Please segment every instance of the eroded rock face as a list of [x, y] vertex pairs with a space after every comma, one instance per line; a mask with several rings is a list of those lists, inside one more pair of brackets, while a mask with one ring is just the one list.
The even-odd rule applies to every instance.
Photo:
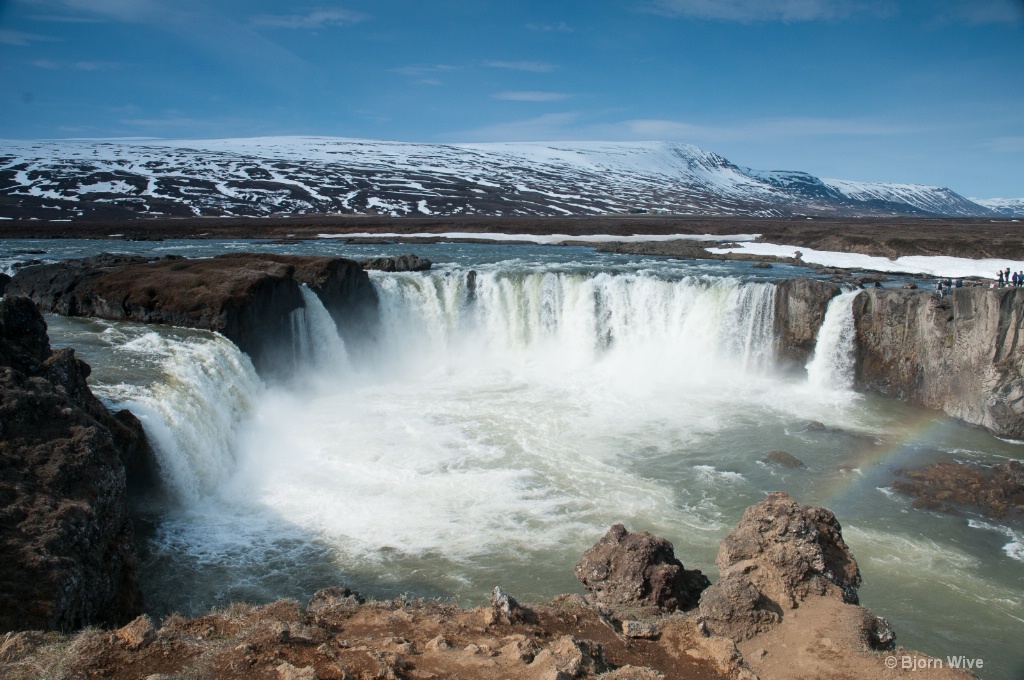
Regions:
[[193, 261], [174, 256], [160, 259], [106, 255], [20, 269], [9, 286], [8, 294], [29, 296], [43, 309], [66, 315], [166, 324], [219, 331], [238, 345], [263, 374], [287, 362], [292, 346], [292, 312], [304, 305], [299, 285], [305, 284], [319, 296], [347, 339], [363, 331], [376, 320], [377, 297], [367, 275], [355, 262], [341, 258], [307, 257], [261, 254], [235, 254]]
[[610, 528], [606, 535], [586, 552], [575, 568], [575, 575], [598, 602], [603, 604], [654, 607], [662, 611], [683, 610], [695, 607], [701, 592], [711, 584], [700, 570], [687, 570], [675, 556], [672, 544], [668, 541], [645, 532], [629, 533], [621, 523]]
[[780, 362], [796, 366], [804, 366], [814, 351], [818, 333], [824, 319], [829, 302], [842, 292], [837, 284], [810, 279], [802, 278], [783, 281], [778, 284], [776, 293], [775, 319], [777, 343], [777, 357]]
[[1024, 436], [1024, 288], [963, 287], [940, 299], [928, 291], [877, 289], [867, 291], [854, 302], [856, 325], [856, 385], [929, 408], [938, 409], [955, 418], [987, 428], [999, 435], [1019, 439]]
[[125, 461], [145, 466], [153, 457], [138, 421], [128, 414], [111, 415], [89, 390], [86, 379], [91, 369], [68, 349], [50, 352], [44, 320], [30, 299], [9, 296], [0, 301], [0, 556], [0, 630], [39, 629], [73, 629], [92, 624], [119, 624], [131, 619], [141, 609], [141, 593], [136, 579], [134, 539], [128, 512]]
[[739, 525], [723, 539], [716, 562], [721, 571], [721, 580], [705, 591], [700, 600], [700, 611], [712, 633], [742, 640], [768, 629], [783, 617], [784, 613], [810, 597], [826, 597], [852, 604], [857, 604], [857, 592], [861, 579], [857, 564], [842, 538], [840, 526], [833, 513], [826, 509], [799, 505], [785, 493], [773, 493], [765, 500], [747, 509]]

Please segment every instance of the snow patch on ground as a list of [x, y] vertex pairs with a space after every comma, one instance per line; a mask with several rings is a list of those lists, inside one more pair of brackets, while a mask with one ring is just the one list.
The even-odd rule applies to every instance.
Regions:
[[708, 248], [712, 253], [736, 253], [780, 257], [792, 257], [799, 251], [804, 262], [830, 267], [898, 273], [924, 274], [940, 277], [977, 277], [994, 279], [999, 271], [1009, 268], [1013, 271], [1024, 271], [1024, 262], [1004, 259], [974, 259], [940, 256], [905, 256], [892, 260], [887, 258], [853, 253], [822, 251], [796, 246], [746, 242], [730, 248]]

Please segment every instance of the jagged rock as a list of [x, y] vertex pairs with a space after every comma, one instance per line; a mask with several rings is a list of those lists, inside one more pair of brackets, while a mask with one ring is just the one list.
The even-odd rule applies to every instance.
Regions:
[[147, 645], [152, 642], [156, 635], [156, 630], [150, 617], [146, 615], [141, 615], [125, 626], [115, 631], [115, 635], [128, 649], [135, 650]]
[[299, 668], [287, 662], [283, 662], [276, 667], [279, 680], [317, 680], [318, 676], [313, 666], [303, 667]]
[[855, 380], [857, 386], [928, 408], [943, 410], [946, 414], [972, 424], [982, 426], [1001, 436], [1024, 440], [1024, 289], [975, 287], [953, 288], [952, 294], [940, 298], [928, 291], [878, 289], [867, 291], [854, 301], [856, 332]]
[[361, 267], [365, 270], [378, 270], [388, 272], [425, 271], [431, 269], [432, 263], [429, 259], [423, 258], [413, 254], [405, 254], [400, 256], [375, 258], [360, 262]]
[[659, 627], [655, 623], [640, 621], [634, 621], [629, 620], [621, 622], [621, 629], [623, 637], [642, 639], [656, 639], [660, 633]]
[[672, 544], [668, 541], [645, 532], [629, 533], [621, 523], [610, 528], [604, 537], [588, 550], [575, 568], [575, 575], [599, 603], [610, 605], [625, 605], [654, 607], [666, 611], [696, 607], [701, 592], [711, 583], [699, 570], [687, 570], [675, 556]]
[[492, 592], [490, 599], [490, 607], [484, 610], [485, 625], [505, 624], [509, 625], [521, 622], [529, 618], [528, 613], [514, 598], [503, 591], [500, 587], [496, 586]]
[[0, 273], [0, 296], [4, 296], [6, 288], [12, 277], [5, 273]]
[[208, 259], [187, 260], [179, 257], [167, 257], [156, 260], [140, 257], [106, 255], [20, 269], [9, 285], [9, 294], [30, 296], [41, 308], [70, 316], [84, 316], [201, 328], [221, 332], [249, 355], [260, 372], [290, 365], [292, 352], [292, 312], [304, 305], [299, 285], [305, 283], [319, 296], [346, 337], [364, 331], [376, 319], [377, 297], [366, 274], [355, 262], [339, 258], [290, 256], [265, 254], [231, 254]]
[[785, 493], [773, 493], [765, 500], [747, 509], [739, 525], [723, 539], [716, 562], [721, 570], [721, 580], [705, 591], [700, 600], [700, 611], [711, 633], [739, 640], [745, 639], [768, 629], [780, 620], [786, 610], [792, 609], [809, 597], [827, 597], [855, 605], [858, 600], [857, 593], [861, 580], [858, 566], [842, 538], [841, 528], [832, 511], [799, 505]]
[[365, 603], [365, 598], [357, 592], [346, 587], [330, 587], [316, 591], [308, 602], [306, 609], [311, 613], [317, 613], [331, 609], [353, 609]]
[[805, 467], [805, 464], [798, 458], [784, 451], [778, 450], [773, 450], [760, 460], [766, 464], [792, 469]]
[[804, 366], [814, 351], [818, 333], [824, 319], [829, 302], [842, 292], [837, 284], [811, 279], [801, 278], [780, 282], [776, 289], [775, 320], [775, 332], [777, 340], [777, 356], [780, 362]]
[[135, 545], [128, 510], [124, 461], [153, 455], [141, 429], [133, 430], [133, 420], [114, 417], [94, 396], [86, 383], [90, 367], [75, 357], [73, 350], [50, 351], [44, 320], [30, 299], [7, 295], [0, 304], [0, 524], [0, 630], [37, 629], [74, 629], [91, 624], [119, 625], [139, 614], [142, 599], [135, 573]]
[[903, 470], [898, 472], [905, 479], [897, 479], [892, 486], [896, 490], [915, 497], [914, 506], [920, 509], [930, 509], [955, 512], [956, 506], [967, 505], [978, 507], [988, 515], [999, 518], [1013, 511], [1024, 512], [1024, 463], [1014, 460], [998, 464], [987, 468], [959, 463], [936, 463], [917, 470]]
[[543, 678], [568, 678], [591, 677], [610, 669], [603, 648], [600, 644], [587, 640], [582, 640], [566, 635], [555, 640], [537, 654], [529, 666], [534, 677]]

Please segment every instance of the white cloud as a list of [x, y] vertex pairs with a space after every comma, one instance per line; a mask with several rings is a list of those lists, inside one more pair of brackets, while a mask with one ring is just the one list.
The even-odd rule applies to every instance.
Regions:
[[562, 140], [578, 138], [579, 130], [579, 114], [575, 112], [564, 112], [562, 113], [551, 113], [525, 120], [500, 123], [469, 130], [459, 131], [442, 135], [444, 139], [455, 142], [529, 141]]
[[942, 17], [943, 19], [958, 22], [964, 22], [975, 25], [998, 24], [1019, 24], [1024, 22], [1024, 4], [1018, 0], [954, 0]]
[[252, 25], [274, 28], [303, 29], [317, 29], [330, 26], [346, 26], [358, 23], [368, 18], [367, 15], [352, 11], [341, 9], [334, 9], [330, 10], [315, 10], [305, 14], [291, 15], [261, 15], [252, 19]]
[[744, 22], [763, 21], [778, 21], [793, 22], [842, 19], [857, 13], [885, 11], [887, 2], [863, 2], [855, 0], [653, 0], [652, 10], [659, 13], [671, 15]]
[[438, 64], [434, 65], [415, 65], [391, 69], [392, 72], [412, 77], [423, 77], [435, 74], [454, 71], [456, 67], [446, 64]]
[[560, 101], [569, 98], [570, 95], [563, 93], [535, 91], [510, 91], [497, 93], [493, 95], [494, 99], [509, 101], [540, 102]]
[[987, 142], [986, 147], [993, 151], [1007, 153], [1015, 153], [1024, 152], [1024, 136], [1006, 136], [992, 139]]
[[573, 32], [574, 30], [570, 25], [564, 22], [560, 22], [553, 24], [546, 24], [528, 23], [525, 27], [529, 30], [539, 32]]
[[35, 67], [47, 70], [63, 70], [96, 71], [118, 68], [120, 65], [114, 62], [103, 62], [81, 61], [74, 62], [56, 61], [48, 59], [38, 59], [30, 62]]
[[546, 62], [530, 61], [487, 61], [485, 66], [496, 68], [541, 73], [551, 72], [556, 69], [555, 65]]
[[699, 140], [704, 142], [743, 141], [757, 141], [769, 138], [785, 138], [825, 136], [891, 136], [911, 133], [915, 130], [902, 126], [872, 121], [852, 119], [802, 118], [776, 118], [744, 121], [731, 125], [708, 125], [661, 119], [639, 119], [623, 121], [619, 126], [628, 137], [661, 140]]
[[34, 42], [40, 42], [51, 41], [54, 39], [46, 36], [4, 29], [0, 29], [0, 44], [15, 46], [27, 46]]

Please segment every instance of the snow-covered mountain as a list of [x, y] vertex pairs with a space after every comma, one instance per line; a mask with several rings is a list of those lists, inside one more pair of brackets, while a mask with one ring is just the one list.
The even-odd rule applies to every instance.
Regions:
[[783, 216], [788, 215], [923, 215], [996, 216], [996, 212], [940, 187], [823, 180], [802, 172], [757, 171], [738, 167], [720, 156], [691, 145], [658, 142], [630, 143], [573, 142], [559, 143], [426, 144], [315, 137], [268, 137], [198, 141], [124, 140], [0, 142], [0, 217], [18, 219], [109, 219], [158, 216], [261, 216], [292, 213], [381, 214], [399, 216], [430, 215], [573, 215], [656, 212], [707, 215]]
[[970, 200], [991, 210], [1004, 217], [1024, 217], [1024, 199], [1013, 199], [997, 198], [987, 199], [971, 198]]

